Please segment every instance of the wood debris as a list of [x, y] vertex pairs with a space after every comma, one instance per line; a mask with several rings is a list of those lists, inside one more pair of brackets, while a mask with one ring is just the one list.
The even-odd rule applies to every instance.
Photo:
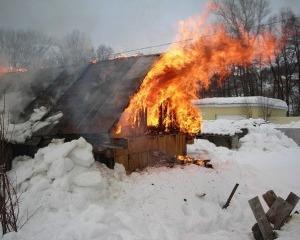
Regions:
[[178, 156], [176, 160], [177, 160], [177, 163], [184, 165], [190, 164], [194, 164], [202, 167], [209, 168], [213, 168], [212, 163], [211, 165], [211, 160], [209, 159], [196, 159], [190, 156], [185, 156], [182, 155]]
[[290, 215], [297, 204], [300, 198], [295, 194], [291, 192], [285, 200], [275, 194], [273, 190], [270, 190], [263, 194], [263, 198], [268, 206], [269, 206], [269, 210], [265, 213], [262, 207], [258, 195], [254, 198], [249, 200], [249, 204], [255, 217], [257, 221], [252, 228], [253, 235], [256, 240], [271, 240], [277, 238], [276, 233], [272, 230], [279, 230], [291, 217]]
[[226, 202], [223, 206], [222, 209], [226, 209], [230, 204], [231, 200], [237, 189], [239, 185], [240, 184], [236, 183], [228, 198]]

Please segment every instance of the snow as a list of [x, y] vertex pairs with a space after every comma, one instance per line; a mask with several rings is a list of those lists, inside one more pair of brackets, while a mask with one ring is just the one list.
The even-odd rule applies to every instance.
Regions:
[[[74, 163], [84, 167], [88, 167], [91, 166], [94, 161], [92, 151], [92, 146], [90, 145], [88, 145], [88, 153], [85, 148], [76, 148], [71, 152], [70, 157], [71, 158], [73, 159]], [[78, 143], [81, 147], [81, 145], [85, 146], [85, 144], [86, 144], [84, 139], [79, 139], [79, 143]]]
[[90, 172], [85, 172], [80, 174], [73, 179], [73, 181], [77, 186], [84, 187], [96, 186], [100, 186], [100, 183], [101, 185], [103, 181], [101, 176], [99, 172], [100, 171], [92, 171]]
[[[7, 132], [6, 137], [9, 142], [20, 143], [25, 142], [27, 138], [28, 139], [36, 132], [42, 128], [43, 128], [49, 125], [53, 125], [58, 123], [59, 119], [63, 116], [62, 113], [58, 113], [48, 117], [47, 118], [42, 120], [43, 117], [48, 113], [48, 109], [42, 106], [42, 107], [33, 110], [35, 111], [31, 114], [31, 115], [28, 121], [21, 123], [16, 124], [10, 123], [8, 118], [5, 118], [5, 127], [3, 128], [7, 129]], [[9, 114], [5, 114], [4, 116], [8, 116], [9, 118]]]
[[286, 124], [274, 124], [275, 127], [280, 128], [300, 128], [300, 121], [293, 121], [293, 122]]
[[[213, 240], [236, 239], [252, 239], [251, 228], [255, 221], [247, 200], [271, 189], [284, 198], [292, 191], [300, 196], [300, 159], [300, 147], [271, 125], [263, 124], [263, 120], [240, 120], [232, 129], [249, 126], [249, 134], [241, 139], [241, 147], [237, 150], [232, 150], [222, 147], [218, 147], [206, 140], [196, 140], [194, 144], [188, 147], [189, 154], [196, 157], [211, 159], [215, 169], [207, 169], [192, 165], [186, 166], [150, 168], [127, 176], [122, 165], [117, 164], [114, 171], [93, 160], [91, 145], [82, 138], [69, 142], [55, 141], [45, 148], [39, 150], [33, 159], [28, 157], [19, 157], [15, 159], [12, 170], [8, 174], [17, 186], [20, 197], [20, 225], [25, 224], [18, 232], [5, 235], [3, 240], [28, 240], [41, 239], [46, 240], [55, 239], [60, 240], [99, 239], [130, 240], [135, 239], [156, 240], [209, 239]], [[297, 239], [300, 234], [300, 215], [294, 215], [290, 222], [279, 231], [279, 239]], [[203, 131], [207, 127], [216, 131], [225, 131], [220, 125], [230, 126], [230, 122], [223, 120], [219, 122], [204, 122]], [[236, 181], [240, 185], [229, 207], [225, 210], [221, 209]], [[265, 209], [266, 205], [260, 197]], [[299, 205], [295, 208], [299, 210]]]
[[246, 106], [259, 106], [276, 108], [286, 110], [288, 109], [286, 102], [282, 100], [273, 98], [269, 98], [260, 96], [252, 96], [250, 97], [221, 97], [207, 98], [195, 100], [192, 102], [196, 105], [200, 105], [202, 107], [209, 106], [220, 107], [224, 107], [241, 106], [245, 105]]
[[215, 120], [207, 120], [202, 122], [202, 126], [201, 133], [210, 134], [226, 134], [233, 135], [236, 133], [240, 133], [242, 128], [254, 128], [259, 125], [265, 124], [266, 123], [264, 120], [260, 119], [243, 119], [239, 120], [223, 119], [219, 119]]

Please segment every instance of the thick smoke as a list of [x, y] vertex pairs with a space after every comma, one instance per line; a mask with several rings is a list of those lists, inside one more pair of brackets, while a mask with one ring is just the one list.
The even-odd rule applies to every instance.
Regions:
[[[10, 122], [17, 123], [28, 120], [28, 118], [32, 112], [28, 113], [25, 113], [26, 107], [39, 96], [41, 96], [46, 89], [52, 84], [62, 71], [62, 68], [50, 68], [48, 69], [34, 70], [22, 73], [15, 73], [13, 72], [0, 75], [0, 109], [4, 110], [3, 109], [4, 105], [4, 97], [5, 99], [5, 109], [9, 114]], [[37, 108], [42, 106], [36, 106]]]

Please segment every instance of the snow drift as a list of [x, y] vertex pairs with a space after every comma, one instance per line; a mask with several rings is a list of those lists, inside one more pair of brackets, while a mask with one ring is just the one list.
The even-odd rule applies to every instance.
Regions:
[[[20, 196], [20, 225], [24, 225], [18, 233], [10, 233], [4, 236], [5, 240], [22, 240], [43, 239], [74, 240], [87, 239], [129, 240], [136, 239], [154, 240], [209, 239], [215, 240], [234, 239], [252, 239], [251, 228], [255, 220], [248, 205], [248, 199], [263, 193], [271, 188], [279, 195], [286, 196], [291, 190], [299, 195], [300, 191], [299, 185], [300, 179], [298, 172], [300, 148], [282, 133], [265, 124], [255, 126], [249, 119], [250, 133], [242, 139], [241, 149], [234, 150], [218, 147], [205, 140], [198, 140], [187, 150], [194, 156], [206, 154], [213, 162], [215, 169], [207, 169], [192, 165], [183, 167], [167, 168], [149, 168], [144, 171], [127, 176], [123, 167], [117, 164], [114, 170], [109, 169], [94, 160], [91, 145], [82, 138], [65, 143], [61, 140], [56, 140], [48, 146], [39, 150], [34, 158], [20, 157], [13, 162], [13, 170], [9, 172], [9, 176], [16, 185]], [[296, 215], [279, 233], [280, 239], [296, 239], [300, 234], [298, 226], [300, 222], [300, 216]], [[236, 181], [241, 184], [227, 211], [221, 209]]]

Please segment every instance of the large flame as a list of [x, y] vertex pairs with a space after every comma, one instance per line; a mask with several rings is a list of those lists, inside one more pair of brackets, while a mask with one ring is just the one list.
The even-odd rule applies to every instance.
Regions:
[[[225, 31], [225, 28], [219, 25], [206, 25], [204, 16], [197, 19], [193, 18], [180, 22], [179, 27], [179, 34], [174, 44], [160, 58], [154, 65], [145, 78], [138, 92], [131, 98], [130, 103], [123, 114], [116, 128], [115, 134], [125, 135], [125, 128], [134, 128], [139, 125], [141, 111], [146, 111], [146, 122], [148, 127], [156, 127], [162, 123], [164, 127], [164, 131], [169, 132], [174, 125], [183, 133], [194, 134], [198, 133], [201, 127], [201, 114], [197, 108], [192, 104], [192, 100], [197, 98], [197, 94], [200, 88], [206, 88], [210, 85], [210, 80], [215, 76], [222, 80], [229, 74], [233, 65], [249, 65], [255, 60], [266, 61], [271, 57], [276, 46], [276, 40], [271, 34], [264, 32], [257, 37], [245, 32], [242, 37], [238, 38], [232, 36]], [[161, 120], [162, 105], [165, 112], [163, 120]]]

